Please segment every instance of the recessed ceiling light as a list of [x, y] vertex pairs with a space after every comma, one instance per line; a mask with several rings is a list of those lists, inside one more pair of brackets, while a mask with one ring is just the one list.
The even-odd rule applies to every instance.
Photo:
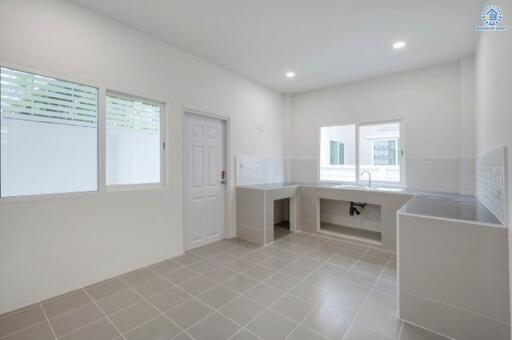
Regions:
[[295, 76], [295, 72], [291, 71], [287, 72], [286, 72], [285, 76], [288, 78], [294, 78]]
[[394, 49], [401, 49], [406, 46], [406, 42], [404, 41], [398, 41], [394, 43], [393, 46]]

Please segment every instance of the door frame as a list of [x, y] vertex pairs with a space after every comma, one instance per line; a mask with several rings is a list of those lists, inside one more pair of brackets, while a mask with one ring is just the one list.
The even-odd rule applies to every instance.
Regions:
[[231, 209], [230, 205], [232, 194], [230, 151], [230, 117], [213, 113], [203, 111], [186, 107], [183, 107], [182, 114], [182, 153], [182, 203], [182, 224], [183, 228], [182, 237], [182, 242], [183, 252], [185, 252], [186, 238], [184, 219], [185, 219], [185, 185], [184, 176], [186, 164], [184, 154], [186, 145], [185, 141], [186, 137], [186, 120], [187, 116], [195, 116], [219, 120], [224, 126], [224, 168], [226, 172], [226, 185], [224, 198], [225, 202], [224, 207], [225, 222], [224, 231], [224, 239], [234, 237], [232, 226], [231, 213]]

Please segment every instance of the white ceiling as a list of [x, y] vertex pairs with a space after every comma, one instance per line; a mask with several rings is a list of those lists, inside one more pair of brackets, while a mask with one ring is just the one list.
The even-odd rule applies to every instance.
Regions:
[[[282, 92], [299, 92], [419, 67], [457, 58], [475, 51], [477, 36], [475, 26], [479, 24], [479, 15], [481, 8], [482, 0], [143, 0], [71, 0], [114, 19], [266, 86]], [[391, 44], [398, 40], [405, 40], [409, 44], [402, 50], [393, 50]], [[296, 72], [295, 79], [287, 79], [284, 75], [289, 69]]]

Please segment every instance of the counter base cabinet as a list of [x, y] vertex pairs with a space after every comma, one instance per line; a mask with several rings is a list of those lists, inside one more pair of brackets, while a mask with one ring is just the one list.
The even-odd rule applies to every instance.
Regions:
[[[364, 190], [347, 190], [324, 187], [311, 187], [305, 186], [300, 188], [299, 195], [299, 213], [298, 222], [299, 230], [307, 232], [316, 233], [337, 237], [343, 240], [368, 246], [380, 248], [391, 251], [396, 251], [396, 211], [407, 202], [412, 196], [404, 193], [394, 193]], [[355, 206], [360, 214], [349, 215], [351, 202], [367, 204], [364, 208]]]
[[473, 340], [491, 339], [496, 340], [510, 340], [508, 258], [507, 230], [503, 228], [466, 222], [416, 216], [398, 213], [398, 274], [399, 296], [399, 315], [401, 319], [456, 339]]
[[297, 227], [297, 201], [295, 197], [297, 190], [297, 185], [290, 185], [266, 190], [262, 190], [244, 187], [238, 187], [236, 193], [236, 201], [237, 237], [241, 239], [261, 245], [269, 244], [274, 241], [274, 229], [276, 222], [281, 222], [287, 219], [289, 231], [296, 231]]

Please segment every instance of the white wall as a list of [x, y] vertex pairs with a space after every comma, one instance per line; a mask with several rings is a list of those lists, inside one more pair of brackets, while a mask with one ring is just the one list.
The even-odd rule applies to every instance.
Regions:
[[292, 96], [291, 141], [290, 157], [297, 163], [305, 164], [309, 160], [309, 174], [300, 173], [300, 180], [317, 180], [316, 165], [319, 153], [319, 128], [325, 126], [362, 121], [374, 121], [396, 119], [401, 119], [403, 126], [403, 141], [405, 154], [408, 159], [458, 159], [462, 157], [474, 157], [474, 131], [474, 111], [470, 105], [475, 96], [468, 90], [462, 92], [462, 88], [470, 90], [474, 80], [471, 75], [474, 71], [470, 66], [474, 56], [470, 56], [462, 59], [429, 67], [388, 76], [374, 78], [330, 88], [299, 94]]
[[[512, 221], [512, 210], [510, 205], [512, 194], [512, 167], [510, 163], [512, 156], [512, 16], [512, 3], [508, 0], [496, 0], [491, 3], [500, 6], [505, 15], [502, 24], [509, 27], [508, 32], [492, 32], [480, 33], [480, 36], [476, 59], [477, 99], [476, 122], [477, 130], [477, 154], [482, 154], [499, 145], [507, 146], [508, 156], [507, 154], [508, 163], [506, 167], [507, 171], [508, 221]], [[512, 273], [512, 250], [512, 234], [509, 228], [509, 273]], [[509, 281], [512, 282], [512, 275]]]
[[[183, 107], [229, 116], [231, 120], [230, 159], [230, 189], [233, 194], [233, 157], [238, 154], [257, 155], [270, 158], [283, 158], [285, 100], [282, 95], [245, 80], [211, 64], [68, 2], [57, 0], [2, 0], [0, 4], [0, 63], [45, 73], [77, 81], [81, 81], [112, 90], [167, 102], [167, 169], [168, 185], [165, 189], [119, 192], [101, 192], [17, 201], [0, 201], [0, 313], [182, 253], [182, 145]], [[234, 208], [230, 219], [234, 225]]]

